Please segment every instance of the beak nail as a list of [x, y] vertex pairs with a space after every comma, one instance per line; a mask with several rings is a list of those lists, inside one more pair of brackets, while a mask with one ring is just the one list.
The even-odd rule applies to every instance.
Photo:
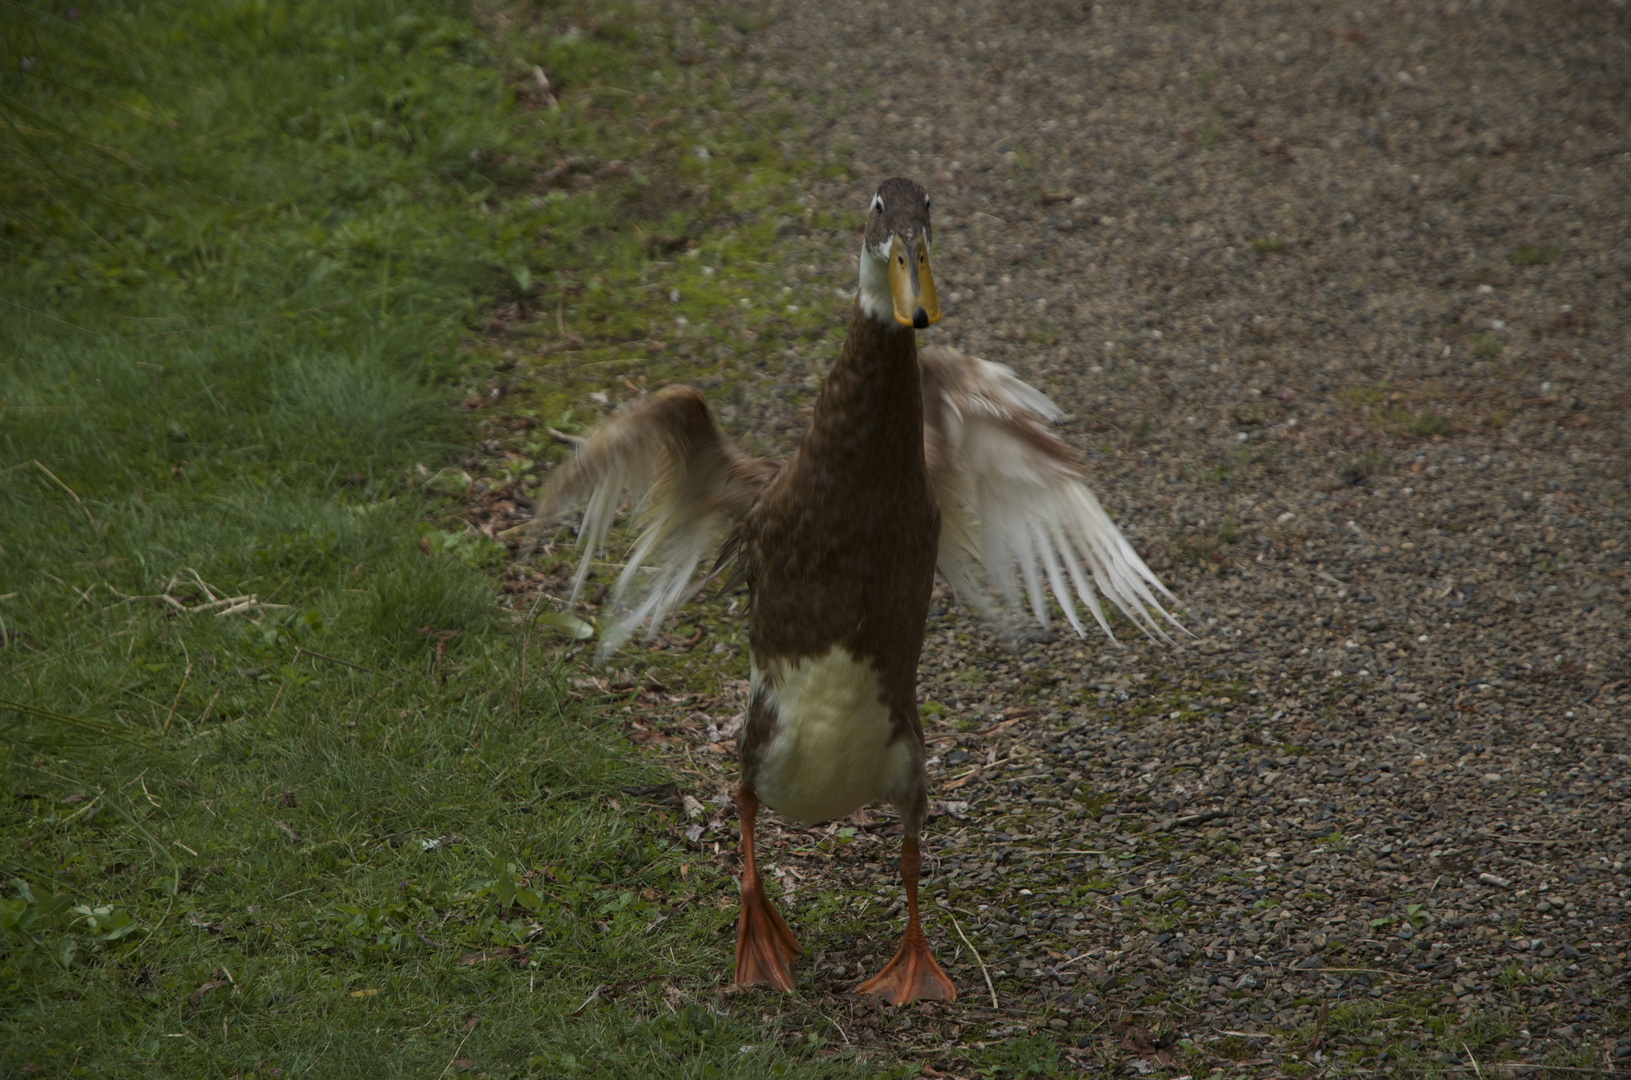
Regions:
[[923, 307], [918, 307], [915, 311], [913, 317], [913, 326], [918, 329], [925, 329], [930, 325], [928, 315], [926, 311]]

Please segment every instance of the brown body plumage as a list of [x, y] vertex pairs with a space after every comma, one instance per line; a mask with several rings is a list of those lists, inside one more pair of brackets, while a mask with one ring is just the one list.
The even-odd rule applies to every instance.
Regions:
[[[665, 614], [691, 594], [693, 574], [720, 531], [750, 592], [749, 629], [753, 684], [741, 738], [742, 912], [738, 926], [736, 981], [791, 989], [797, 946], [756, 875], [753, 822], [760, 800], [797, 821], [828, 820], [880, 799], [898, 807], [904, 825], [901, 869], [909, 905], [902, 947], [880, 973], [859, 988], [899, 1003], [922, 997], [953, 998], [956, 991], [931, 957], [918, 915], [919, 836], [927, 811], [924, 741], [917, 710], [916, 672], [937, 565], [967, 603], [991, 611], [979, 570], [1016, 606], [1022, 582], [1038, 620], [1048, 622], [1044, 583], [1078, 631], [1077, 598], [1110, 630], [1096, 599], [1100, 590], [1147, 632], [1164, 636], [1150, 611], [1168, 617], [1154, 594], [1165, 591], [1098, 506], [1069, 450], [1046, 429], [1058, 410], [1005, 369], [945, 348], [917, 351], [915, 333], [939, 317], [927, 256], [931, 239], [928, 198], [915, 182], [895, 178], [874, 195], [863, 242], [861, 284], [849, 331], [796, 455], [783, 464], [752, 460], [725, 441], [699, 393], [673, 387], [625, 407], [587, 442], [577, 460], [558, 474], [545, 508], [587, 500], [582, 536], [593, 550], [602, 545], [625, 487], [637, 493], [647, 523], [616, 589], [629, 614], [605, 630], [603, 649], [613, 649], [643, 624], [652, 634]], [[656, 569], [641, 587], [641, 567]]]
[[[752, 592], [748, 632], [754, 657], [788, 662], [827, 654], [836, 644], [875, 666], [886, 692], [890, 718], [903, 736], [922, 744], [916, 701], [916, 675], [938, 552], [940, 514], [928, 477], [923, 448], [922, 393], [914, 330], [881, 324], [856, 310], [842, 350], [824, 385], [809, 429], [796, 455], [768, 486], [740, 528], [745, 576]], [[752, 782], [759, 754], [777, 719], [759, 694], [751, 701], [741, 747], [744, 781]]]

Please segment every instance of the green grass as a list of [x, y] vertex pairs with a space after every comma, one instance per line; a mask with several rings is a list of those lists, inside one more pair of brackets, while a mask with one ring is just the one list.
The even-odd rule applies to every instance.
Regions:
[[[1392, 436], [1425, 439], [1448, 436], [1454, 429], [1450, 420], [1434, 410], [1440, 406], [1438, 396], [1432, 388], [1400, 390], [1382, 384], [1357, 387], [1344, 391], [1342, 396], [1361, 410], [1370, 421]], [[1380, 458], [1373, 462], [1366, 463], [1355, 460], [1349, 467], [1351, 481], [1360, 479], [1387, 468], [1388, 462]], [[1499, 355], [1498, 344], [1495, 355], [1474, 351], [1477, 356]], [[1489, 335], [1475, 335], [1476, 339]]]
[[1222, 520], [1202, 527], [1198, 531], [1175, 536], [1173, 543], [1174, 558], [1180, 558], [1205, 567], [1216, 567], [1226, 564], [1230, 557], [1225, 549], [1238, 543], [1241, 537], [1238, 523], [1231, 513]]
[[[657, 142], [628, 122], [635, 103], [599, 90], [675, 69], [662, 36], [634, 33], [647, 11], [550, 5], [509, 11], [520, 30], [494, 45], [459, 7], [424, 1], [177, 3], [7, 8], [0, 32], [0, 490], [0, 700], [0, 783], [0, 1076], [146, 1076], [805, 1076], [865, 1073], [864, 1062], [818, 1055], [819, 1023], [792, 1042], [722, 996], [730, 914], [706, 903], [730, 888], [724, 869], [676, 846], [677, 820], [623, 790], [662, 780], [559, 675], [556, 630], [518, 626], [482, 571], [500, 558], [419, 475], [449, 465], [477, 432], [449, 407], [485, 377], [498, 353], [470, 329], [507, 304], [589, 319], [658, 256], [648, 239], [688, 232], [727, 198], [752, 208], [789, 195], [774, 169], [677, 210], [651, 190], [709, 167], [673, 152], [666, 180], [603, 164]], [[533, 63], [550, 72], [562, 109], [517, 109]], [[702, 234], [726, 276], [747, 239]], [[588, 188], [543, 178], [560, 158], [593, 177]]]
[[1504, 350], [1504, 344], [1491, 333], [1475, 333], [1469, 338], [1472, 355], [1478, 359], [1493, 359], [1499, 357]]
[[1508, 262], [1515, 266], [1535, 266], [1548, 264], [1561, 258], [1562, 252], [1560, 248], [1543, 246], [1539, 247], [1526, 244], [1521, 244], [1508, 255]]

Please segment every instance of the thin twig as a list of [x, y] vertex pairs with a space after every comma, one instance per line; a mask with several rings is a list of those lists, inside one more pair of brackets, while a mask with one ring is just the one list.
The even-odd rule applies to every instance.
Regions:
[[79, 507], [85, 514], [93, 529], [97, 527], [95, 520], [78, 495], [37, 459], [31, 459], [4, 470], [0, 470], [0, 477], [32, 465], [36, 467], [71, 496]]
[[218, 599], [214, 591], [202, 578], [196, 569], [187, 566], [184, 570], [192, 575], [194, 582], [200, 586], [204, 591], [209, 600], [213, 602]]
[[993, 1010], [998, 1010], [1000, 1006], [988, 968], [977, 950], [969, 939], [964, 933], [954, 915], [948, 913], [959, 936], [969, 948], [976, 960], [982, 972], [990, 994]]
[[139, 742], [142, 737], [136, 732], [121, 726], [65, 714], [37, 706], [0, 698], [0, 710], [9, 710], [41, 719], [50, 720], [63, 725], [91, 731], [110, 737]]
[[187, 650], [184, 641], [178, 638], [181, 642], [186, 660], [186, 666], [182, 680], [160, 732], [161, 739], [166, 735], [178, 705], [181, 696], [190, 677], [191, 666], [190, 661], [190, 655]]
[[445, 1076], [459, 1058], [463, 1046], [475, 1029], [473, 1025], [467, 1031], [456, 1048], [452, 1057], [439, 1075], [438, 1080]]
[[[12, 669], [12, 673], [16, 674], [41, 664], [63, 659], [97, 646], [115, 638], [133, 633], [133, 629], [125, 629], [108, 635], [91, 643], [57, 656], [46, 655]], [[7, 594], [12, 597], [17, 594]], [[0, 597], [1, 600], [8, 597]]]
[[1231, 816], [1229, 811], [1220, 809], [1201, 812], [1173, 819], [1170, 824], [1176, 827], [1193, 827], [1214, 820]]
[[[651, 358], [641, 357], [625, 357], [615, 359], [596, 361], [577, 361], [566, 364], [558, 365], [564, 367], [594, 367], [628, 363], [642, 363], [651, 362]], [[632, 344], [639, 345], [638, 341]]]
[[[145, 838], [152, 850], [162, 853], [172, 866], [172, 888], [168, 890], [169, 896], [165, 911], [136, 946], [139, 950], [157, 933], [173, 912], [181, 883], [181, 875], [179, 862], [163, 843], [156, 837], [130, 812], [109, 802], [107, 808]], [[197, 853], [176, 841], [174, 842], [197, 858]], [[149, 794], [149, 799], [158, 805]]]
[[609, 988], [605, 985], [597, 985], [592, 991], [589, 996], [577, 1009], [570, 1013], [566, 1014], [569, 1017], [576, 1017], [581, 1015], [587, 1008], [590, 1004], [599, 999], [603, 991]]
[[[33, 309], [17, 303], [5, 297], [0, 297], [0, 302], [25, 313], [54, 322], [85, 333], [94, 335], [96, 332], [87, 327], [62, 319], [39, 310]], [[14, 130], [18, 130], [15, 125], [12, 125]]]
[[296, 655], [303, 654], [308, 655], [337, 664], [370, 674], [378, 674], [374, 669], [309, 649], [299, 646], [295, 646]]
[[1472, 1053], [1466, 1043], [1463, 1040], [1462, 1045], [1467, 1055], [1477, 1077], [1482, 1080], [1483, 1076], [1481, 1068], [1476, 1058]]
[[540, 589], [527, 613], [523, 631], [523, 636], [518, 675], [515, 687], [514, 700], [514, 707], [517, 723], [521, 717], [521, 706], [525, 688], [527, 662], [530, 649], [530, 633], [535, 623], [536, 613], [544, 598]]
[[942, 791], [951, 791], [961, 787], [988, 771], [995, 770], [997, 766], [1013, 760], [1014, 755], [1010, 753], [987, 764], [978, 766], [940, 786]]
[[103, 792], [99, 791], [98, 796], [90, 800], [78, 810], [71, 814], [66, 818], [62, 820], [61, 824], [66, 824], [96, 808], [102, 801]]
[[1584, 840], [1552, 839], [1531, 839], [1501, 836], [1488, 833], [1480, 833], [1479, 838], [1505, 843], [1524, 845], [1559, 845], [1574, 846], [1591, 842]]
[[103, 582], [107, 589], [120, 599], [120, 603], [145, 600], [151, 600], [166, 604], [180, 613], [195, 614], [216, 610], [217, 618], [234, 615], [252, 608], [262, 610], [286, 608], [290, 606], [259, 601], [258, 594], [246, 594], [233, 597], [223, 597], [189, 607], [167, 592], [151, 595], [132, 595], [123, 593], [109, 583]]
[[1322, 1045], [1324, 1030], [1328, 1018], [1329, 1008], [1329, 998], [1322, 994], [1313, 1033], [1305, 1050], [1304, 1057], [1319, 1053]]
[[222, 733], [227, 729], [243, 723], [250, 718], [245, 716], [225, 723], [219, 727], [207, 729], [180, 741], [179, 745], [186, 745], [198, 738]]
[[252, 608], [257, 608], [262, 610], [287, 608], [291, 605], [264, 603], [260, 602], [256, 596], [251, 596], [243, 599], [243, 602], [235, 604], [217, 613], [217, 617], [223, 617], [239, 613]]

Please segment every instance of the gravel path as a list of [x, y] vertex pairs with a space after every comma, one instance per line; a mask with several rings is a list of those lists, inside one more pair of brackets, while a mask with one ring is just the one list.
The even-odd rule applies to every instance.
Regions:
[[[875, 1014], [845, 991], [888, 958], [894, 929], [853, 940], [804, 925], [808, 995], [865, 1041], [951, 1068], [960, 1044], [1043, 1030], [1071, 1049], [1071, 1062], [1161, 1073], [1407, 1071], [1631, 1070], [1627, 948], [1631, 686], [1626, 658], [1631, 361], [1631, 19], [1624, 4], [963, 4], [783, 3], [738, 43], [743, 109], [790, 110], [818, 155], [855, 170], [812, 186], [814, 205], [835, 215], [861, 206], [876, 179], [902, 172], [925, 181], [936, 203], [936, 277], [947, 312], [932, 337], [1013, 366], [1073, 414], [1062, 430], [1093, 466], [1099, 496], [1181, 599], [1197, 638], [1176, 649], [1035, 634], [1012, 652], [961, 611], [937, 609], [921, 673], [938, 758], [934, 875], [942, 955], [964, 995], [957, 1005]], [[832, 829], [786, 833], [778, 860], [807, 920], [825, 890], [897, 900], [888, 815], [844, 845]], [[704, 797], [729, 791], [729, 753], [684, 766]], [[854, 237], [832, 230], [819, 280], [851, 281]], [[697, 719], [642, 740], [710, 741]], [[729, 695], [687, 707], [722, 724], [735, 706]], [[734, 835], [720, 806], [702, 840]]]

